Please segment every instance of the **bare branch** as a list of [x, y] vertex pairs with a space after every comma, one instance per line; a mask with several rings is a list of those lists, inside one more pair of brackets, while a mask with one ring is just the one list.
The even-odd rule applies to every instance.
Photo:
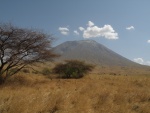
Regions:
[[[38, 31], [29, 29], [23, 29], [15, 27], [9, 24], [4, 24], [6, 25], [0, 25], [0, 77], [4, 76], [4, 78], [6, 78], [15, 74], [21, 70], [23, 68], [28, 65], [31, 65], [36, 62], [52, 61], [52, 59], [58, 56], [52, 52], [51, 46], [51, 42], [53, 38], [52, 36], [48, 35]], [[15, 68], [17, 68], [17, 70], [16, 71], [12, 73], [11, 70]], [[4, 75], [5, 73], [5, 77]]]

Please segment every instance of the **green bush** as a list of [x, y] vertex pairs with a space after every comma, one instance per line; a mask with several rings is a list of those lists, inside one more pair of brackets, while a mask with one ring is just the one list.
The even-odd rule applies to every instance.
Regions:
[[81, 78], [86, 74], [93, 69], [94, 66], [87, 64], [81, 61], [75, 60], [68, 60], [64, 63], [61, 63], [56, 65], [53, 69], [53, 71], [54, 73], [59, 75], [60, 78]]

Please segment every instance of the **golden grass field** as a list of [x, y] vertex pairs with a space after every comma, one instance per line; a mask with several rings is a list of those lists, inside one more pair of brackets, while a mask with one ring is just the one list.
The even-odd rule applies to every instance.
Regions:
[[[132, 71], [125, 69], [120, 70], [120, 68], [110, 69], [103, 67], [98, 68], [93, 72], [80, 79], [58, 79], [31, 73], [20, 73], [14, 76], [6, 82], [6, 84], [0, 86], [0, 113], [150, 113], [150, 73], [148, 73], [150, 70], [146, 71]], [[101, 71], [97, 70], [101, 69]]]

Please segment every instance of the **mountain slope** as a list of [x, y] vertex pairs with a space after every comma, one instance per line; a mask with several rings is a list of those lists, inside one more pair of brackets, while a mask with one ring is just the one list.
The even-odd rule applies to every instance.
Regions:
[[84, 40], [80, 41], [68, 41], [63, 43], [59, 45], [54, 48], [55, 53], [62, 55], [60, 56], [62, 57], [58, 58], [58, 61], [61, 61], [70, 59], [74, 59], [86, 61], [86, 62], [98, 65], [102, 65], [117, 66], [139, 66], [139, 64], [133, 62], [125, 58], [109, 49], [103, 45], [92, 40]]

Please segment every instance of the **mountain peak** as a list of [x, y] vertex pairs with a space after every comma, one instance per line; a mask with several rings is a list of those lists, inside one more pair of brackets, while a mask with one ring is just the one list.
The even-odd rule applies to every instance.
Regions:
[[63, 43], [92, 43], [90, 44], [94, 43], [98, 43], [94, 40], [86, 39], [87, 40], [83, 40], [71, 41], [67, 41]]
[[135, 63], [114, 52], [103, 45], [93, 40], [81, 40], [79, 41], [68, 41], [63, 43], [59, 45], [54, 48], [55, 53], [60, 54], [61, 56], [58, 60], [58, 61], [69, 60], [82, 60], [86, 62], [98, 65], [119, 66], [132, 66], [139, 65]]
[[89, 39], [85, 40], [81, 40], [78, 42], [82, 42], [91, 43], [98, 43], [94, 40], [90, 40]]

